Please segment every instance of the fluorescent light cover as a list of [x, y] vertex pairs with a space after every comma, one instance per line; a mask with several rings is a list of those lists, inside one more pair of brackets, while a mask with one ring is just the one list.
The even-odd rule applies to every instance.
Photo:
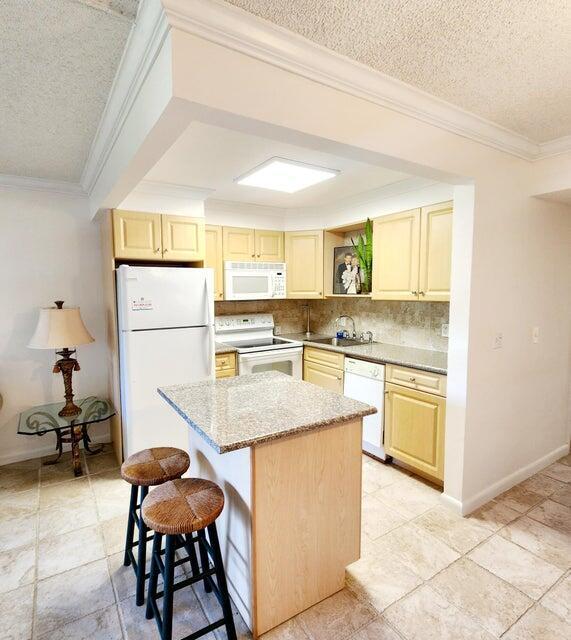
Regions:
[[275, 157], [267, 161], [235, 180], [240, 185], [252, 186], [281, 192], [294, 193], [313, 185], [335, 177], [340, 171], [315, 166], [301, 162]]

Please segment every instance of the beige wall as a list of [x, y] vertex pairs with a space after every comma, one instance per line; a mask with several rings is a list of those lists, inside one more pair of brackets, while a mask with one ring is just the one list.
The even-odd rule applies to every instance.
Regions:
[[[53, 350], [32, 350], [26, 346], [35, 328], [39, 307], [52, 306], [54, 300], [64, 299], [66, 306], [80, 306], [83, 320], [96, 342], [79, 347], [77, 356], [82, 370], [73, 375], [73, 386], [77, 399], [92, 394], [105, 394], [107, 389], [105, 331], [101, 284], [100, 238], [97, 225], [90, 220], [86, 198], [38, 191], [0, 189], [0, 290], [2, 297], [0, 320], [0, 393], [4, 399], [0, 413], [0, 464], [26, 459], [54, 452], [56, 439], [54, 433], [41, 437], [17, 435], [18, 413], [35, 405], [63, 400], [63, 377], [51, 373], [56, 357]], [[90, 433], [94, 438], [109, 439], [107, 422], [91, 427]]]
[[353, 298], [345, 300], [341, 299], [327, 300], [290, 300], [239, 302], [215, 302], [216, 315], [251, 313], [271, 313], [282, 334], [302, 332], [306, 331], [306, 304], [310, 305], [311, 331], [328, 335], [336, 335], [335, 319], [343, 314], [350, 315], [355, 320], [356, 330], [358, 334], [362, 331], [373, 331], [375, 341], [424, 349], [447, 351], [448, 339], [441, 336], [442, 323], [448, 323], [449, 309], [448, 303], [373, 301], [367, 298]]

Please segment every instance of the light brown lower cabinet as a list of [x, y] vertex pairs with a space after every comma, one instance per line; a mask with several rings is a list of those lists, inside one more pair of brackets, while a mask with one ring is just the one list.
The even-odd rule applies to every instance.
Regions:
[[307, 381], [322, 387], [341, 394], [343, 393], [343, 378], [344, 374], [342, 370], [314, 363], [306, 360], [304, 363], [303, 380]]
[[216, 379], [237, 376], [236, 353], [227, 353], [225, 354], [217, 354], [215, 357], [215, 367]]
[[442, 483], [444, 475], [444, 438], [446, 398], [393, 384], [385, 383], [385, 449], [388, 454], [409, 465], [420, 473]]

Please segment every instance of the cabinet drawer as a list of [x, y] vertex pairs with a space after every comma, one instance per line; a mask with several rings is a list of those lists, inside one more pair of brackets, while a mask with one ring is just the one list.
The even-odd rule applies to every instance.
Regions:
[[344, 355], [340, 353], [312, 347], [304, 347], [304, 359], [315, 363], [343, 370], [344, 366]]
[[230, 377], [234, 377], [236, 374], [236, 370], [234, 369], [223, 369], [221, 370], [216, 370], [216, 379], [218, 379]]
[[228, 353], [226, 354], [218, 354], [215, 359], [217, 372], [236, 368], [236, 357], [235, 353]]
[[344, 372], [341, 370], [315, 363], [311, 361], [304, 361], [303, 379], [326, 389], [342, 394], [344, 381]]
[[446, 376], [410, 368], [391, 365], [387, 365], [386, 370], [386, 381], [395, 384], [445, 397], [446, 395]]

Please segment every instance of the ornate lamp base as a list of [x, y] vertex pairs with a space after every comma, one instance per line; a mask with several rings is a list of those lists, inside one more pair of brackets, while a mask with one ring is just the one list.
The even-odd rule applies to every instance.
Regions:
[[66, 404], [58, 413], [59, 417], [73, 418], [81, 413], [82, 409], [73, 403], [72, 376], [73, 371], [80, 371], [80, 366], [76, 359], [71, 357], [76, 351], [65, 348], [61, 351], [56, 351], [57, 355], [61, 355], [63, 357], [54, 364], [53, 373], [62, 373], [64, 381], [65, 396]]

